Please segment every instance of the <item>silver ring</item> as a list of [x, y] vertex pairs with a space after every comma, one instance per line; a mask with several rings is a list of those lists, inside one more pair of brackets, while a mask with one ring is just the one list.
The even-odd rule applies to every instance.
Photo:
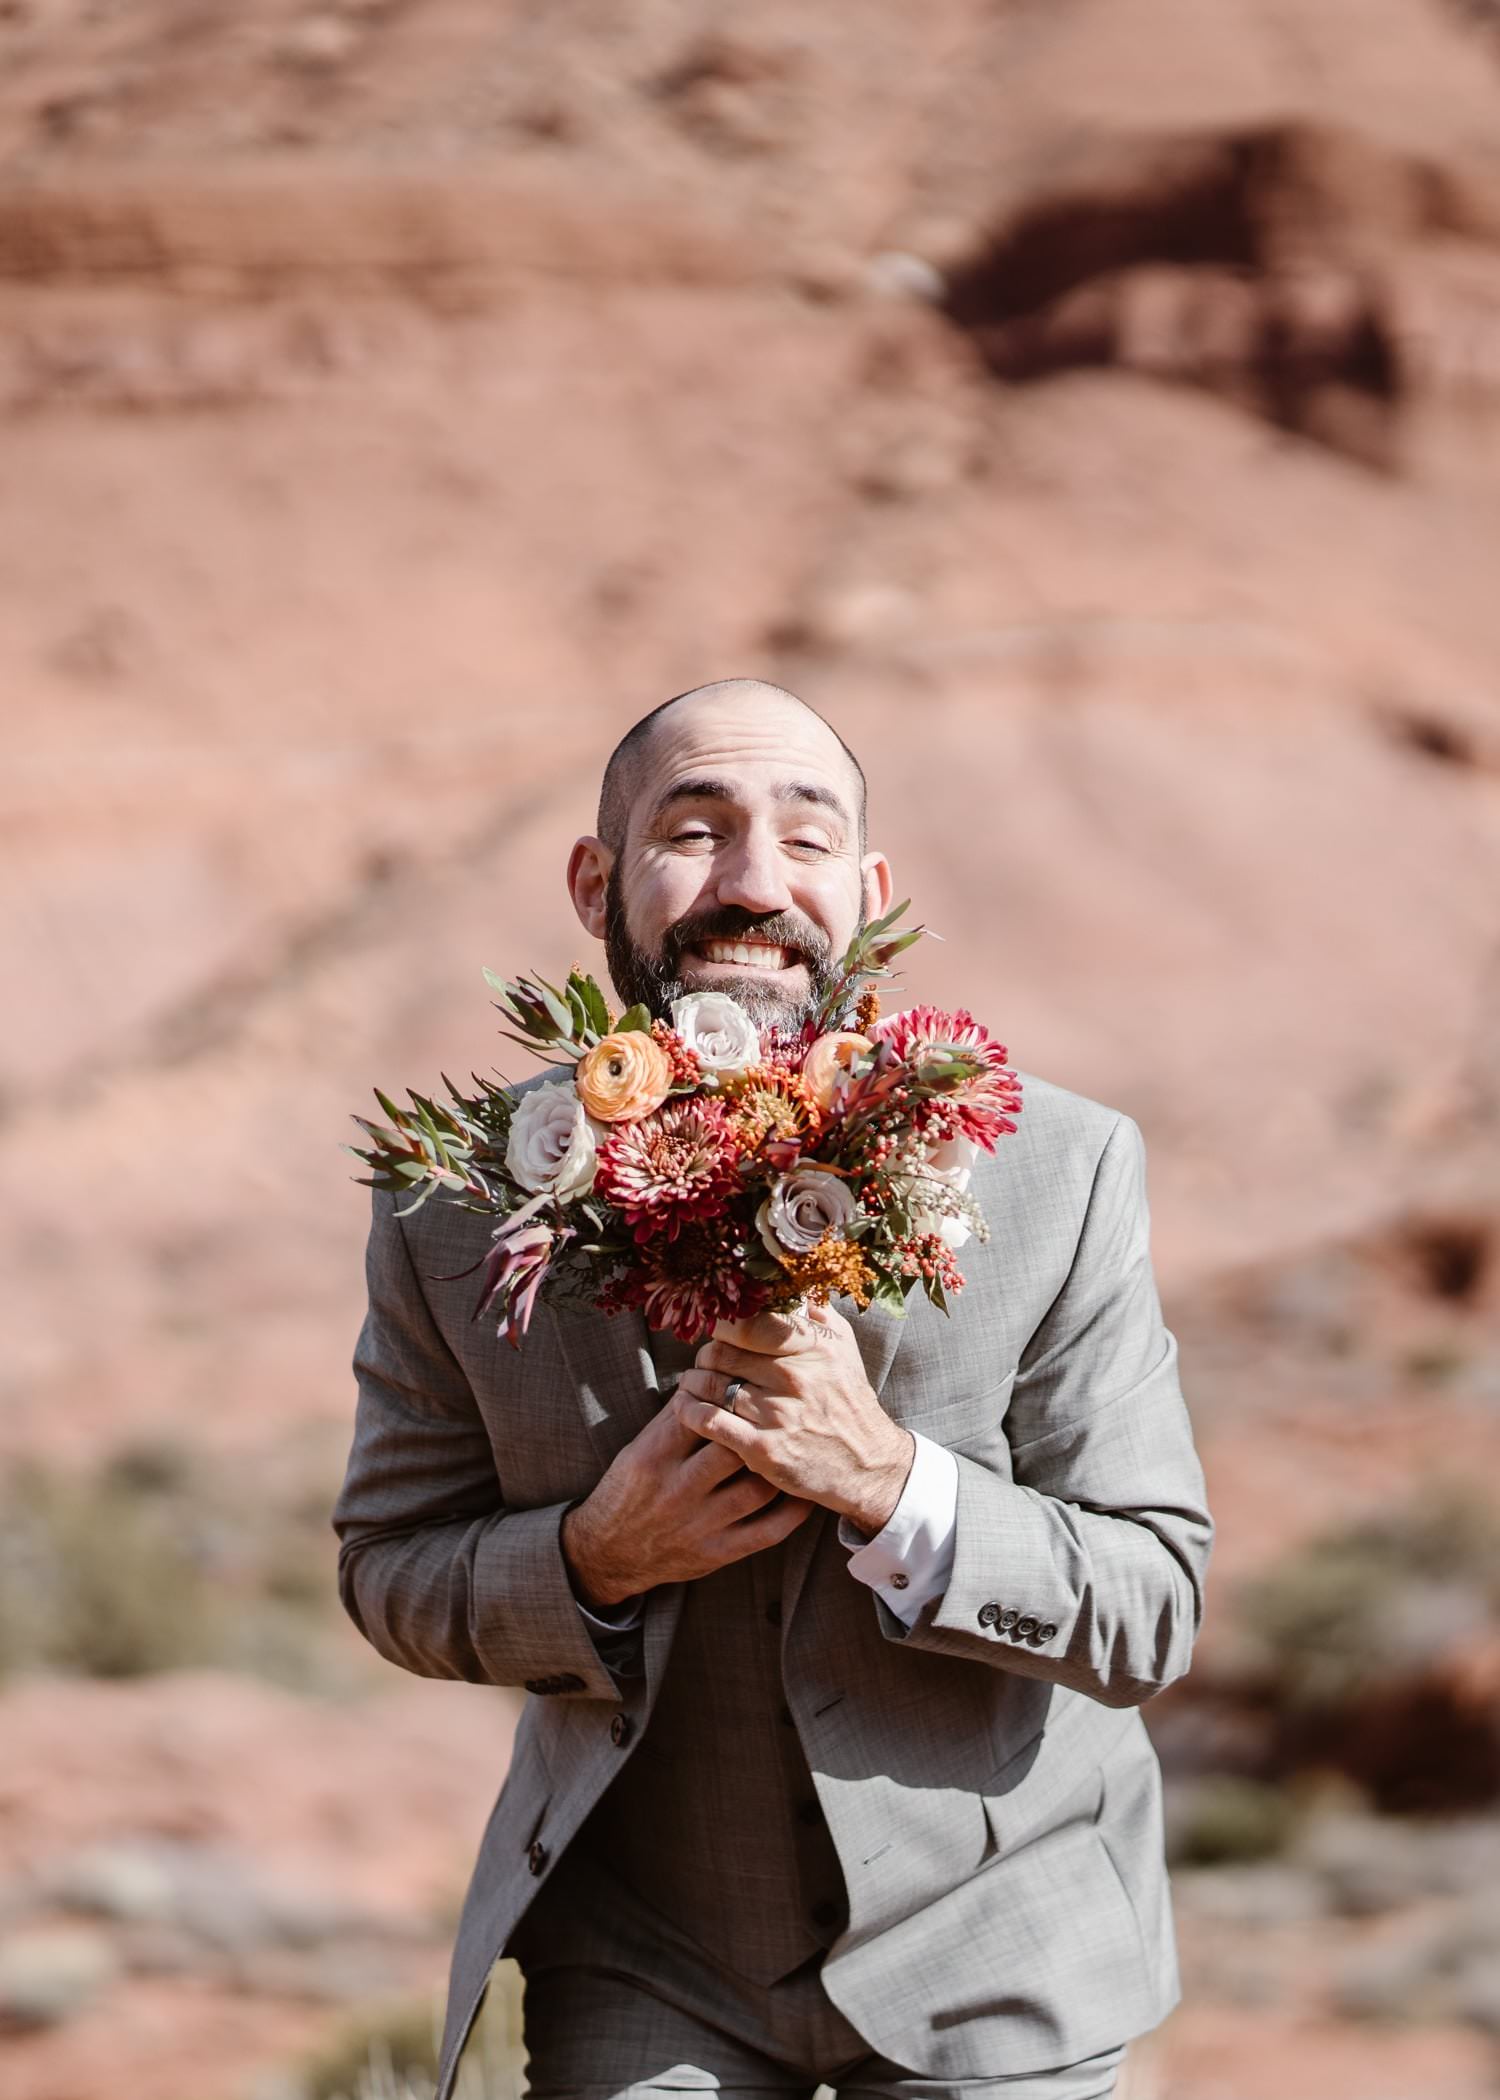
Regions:
[[748, 1389], [748, 1381], [739, 1377], [732, 1377], [727, 1383], [723, 1399], [720, 1404], [725, 1407], [732, 1413], [736, 1412], [738, 1398], [742, 1392]]

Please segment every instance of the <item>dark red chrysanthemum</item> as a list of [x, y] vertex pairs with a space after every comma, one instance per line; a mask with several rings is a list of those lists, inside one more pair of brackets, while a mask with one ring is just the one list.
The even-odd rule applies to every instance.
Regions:
[[941, 1126], [947, 1135], [964, 1134], [991, 1152], [1000, 1133], [1016, 1131], [1015, 1115], [1022, 1110], [1022, 1085], [1017, 1073], [1007, 1065], [1008, 1051], [965, 1008], [948, 1012], [928, 1006], [917, 1006], [876, 1021], [870, 1031], [873, 1040], [887, 1043], [899, 1058], [915, 1066], [929, 1047], [955, 1050], [976, 1062], [975, 1076], [945, 1094], [921, 1120], [924, 1125]]
[[746, 1273], [745, 1263], [751, 1249], [747, 1227], [727, 1217], [706, 1223], [689, 1224], [673, 1237], [658, 1235], [642, 1251], [637, 1265], [613, 1277], [597, 1302], [605, 1312], [639, 1308], [652, 1328], [669, 1330], [690, 1345], [709, 1338], [716, 1321], [750, 1317], [766, 1307], [769, 1286]]
[[738, 1166], [743, 1146], [721, 1100], [709, 1096], [670, 1100], [648, 1116], [615, 1127], [599, 1148], [595, 1190], [624, 1214], [640, 1244], [660, 1234], [674, 1238], [686, 1224], [720, 1215], [738, 1184]]

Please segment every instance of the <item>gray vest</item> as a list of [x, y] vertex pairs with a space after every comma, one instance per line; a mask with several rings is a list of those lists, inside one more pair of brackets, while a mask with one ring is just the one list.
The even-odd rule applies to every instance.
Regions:
[[[689, 1584], [661, 1689], [645, 1735], [584, 1823], [574, 1844], [607, 1864], [638, 1896], [726, 1966], [767, 1986], [828, 1948], [847, 1923], [847, 1898], [841, 1870], [783, 1687], [780, 1631], [783, 1546], [748, 1556]], [[672, 1337], [651, 1332], [652, 1355], [662, 1379], [692, 1363], [695, 1352]]]

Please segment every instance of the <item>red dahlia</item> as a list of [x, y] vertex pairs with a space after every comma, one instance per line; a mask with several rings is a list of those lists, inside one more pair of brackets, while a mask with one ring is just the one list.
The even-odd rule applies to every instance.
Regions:
[[599, 1148], [595, 1188], [601, 1196], [623, 1212], [639, 1244], [661, 1234], [673, 1239], [688, 1223], [720, 1216], [737, 1185], [741, 1143], [722, 1102], [709, 1096], [672, 1099], [646, 1117], [616, 1126]]

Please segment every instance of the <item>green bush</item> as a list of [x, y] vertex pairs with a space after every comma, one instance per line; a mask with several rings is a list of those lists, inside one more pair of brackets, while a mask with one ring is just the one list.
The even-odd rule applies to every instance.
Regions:
[[172, 1520], [171, 1507], [153, 1492], [141, 1493], [128, 1475], [105, 1468], [89, 1476], [71, 1475], [25, 1460], [6, 1481], [3, 1533], [0, 1537], [0, 1664], [9, 1669], [42, 1666], [100, 1677], [122, 1677], [213, 1660], [219, 1641], [212, 1601], [191, 1551]]
[[1455, 1611], [1471, 1620], [1500, 1617], [1500, 1509], [1462, 1480], [1424, 1482], [1404, 1506], [1316, 1536], [1268, 1573], [1241, 1586], [1235, 1608], [1248, 1647], [1247, 1659], [1275, 1703], [1292, 1712], [1325, 1709], [1429, 1667], [1443, 1626], [1421, 1608], [1424, 1596], [1443, 1599], [1450, 1619]]
[[[304, 2062], [292, 2080], [300, 2100], [428, 2100], [435, 2089], [444, 2001], [405, 2000], [352, 2017], [329, 2042]], [[504, 1959], [495, 1964], [484, 2004], [467, 2041], [460, 2064], [455, 2100], [512, 2100], [524, 2090], [522, 2035], [523, 1982], [516, 1963]]]
[[32, 1668], [116, 1679], [176, 1668], [211, 1666], [262, 1675], [294, 1689], [325, 1692], [352, 1674], [329, 1637], [341, 1624], [336, 1578], [336, 1544], [327, 1520], [335, 1489], [298, 1480], [291, 1500], [244, 1493], [243, 1464], [211, 1466], [174, 1441], [156, 1438], [126, 1444], [90, 1469], [64, 1468], [24, 1458], [0, 1478], [0, 1675]]
[[1296, 1805], [1284, 1789], [1245, 1777], [1222, 1774], [1203, 1778], [1188, 1789], [1171, 1821], [1169, 1848], [1171, 1863], [1196, 1866], [1240, 1863], [1272, 1857], [1285, 1849], [1297, 1822]]

